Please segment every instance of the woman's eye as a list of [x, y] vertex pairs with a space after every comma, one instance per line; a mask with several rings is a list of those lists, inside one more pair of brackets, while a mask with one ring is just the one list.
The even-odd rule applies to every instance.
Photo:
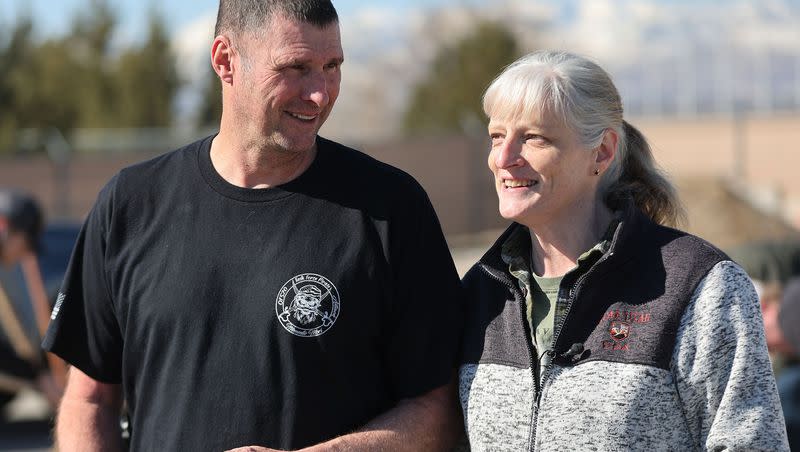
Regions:
[[534, 134], [526, 134], [523, 138], [525, 143], [526, 142], [531, 142], [534, 144], [544, 144], [548, 143], [548, 140], [544, 137], [540, 135]]

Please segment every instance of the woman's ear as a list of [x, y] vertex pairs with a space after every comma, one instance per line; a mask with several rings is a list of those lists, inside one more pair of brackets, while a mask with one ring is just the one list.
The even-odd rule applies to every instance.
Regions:
[[609, 167], [616, 155], [619, 142], [619, 135], [612, 129], [609, 128], [605, 130], [602, 141], [599, 146], [595, 148], [596, 160], [595, 162], [597, 170], [602, 173]]

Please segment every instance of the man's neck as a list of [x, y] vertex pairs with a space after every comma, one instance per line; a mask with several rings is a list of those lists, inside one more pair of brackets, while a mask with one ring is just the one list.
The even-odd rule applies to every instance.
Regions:
[[316, 146], [305, 152], [291, 152], [270, 147], [239, 143], [220, 134], [213, 139], [210, 152], [211, 162], [218, 174], [229, 183], [238, 187], [255, 189], [268, 188], [288, 183], [303, 174], [311, 165], [316, 157], [317, 151]]

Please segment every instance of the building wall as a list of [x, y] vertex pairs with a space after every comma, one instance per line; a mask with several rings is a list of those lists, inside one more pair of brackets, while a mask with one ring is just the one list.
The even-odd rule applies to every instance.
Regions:
[[[657, 160], [675, 180], [692, 180], [681, 185], [691, 192], [681, 194], [683, 198], [697, 198], [699, 192], [712, 190], [697, 180], [724, 181], [758, 203], [764, 212], [782, 211], [796, 225], [800, 225], [800, 179], [797, 174], [800, 163], [800, 116], [752, 118], [740, 120], [705, 118], [677, 120], [631, 120], [650, 140]], [[353, 146], [414, 175], [427, 191], [449, 237], [502, 228], [507, 222], [498, 217], [492, 178], [486, 164], [489, 143], [482, 137], [474, 138], [455, 136], [417, 138], [389, 143], [375, 143]], [[44, 157], [0, 160], [0, 186], [25, 188], [35, 194], [42, 202], [51, 218], [82, 219], [88, 212], [98, 192], [109, 178], [122, 167], [156, 154], [79, 155], [63, 167], [57, 167]]]
[[739, 186], [767, 209], [779, 210], [793, 225], [800, 225], [800, 178], [797, 173], [800, 166], [800, 114], [791, 116], [754, 117], [737, 120], [729, 118], [713, 119], [655, 120], [631, 121], [649, 138], [657, 159], [668, 172], [676, 177], [695, 176], [718, 176], [728, 179], [735, 186]]

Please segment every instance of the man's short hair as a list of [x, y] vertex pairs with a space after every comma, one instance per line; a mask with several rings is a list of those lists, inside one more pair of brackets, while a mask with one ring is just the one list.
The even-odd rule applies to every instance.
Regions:
[[338, 21], [338, 15], [331, 1], [319, 0], [220, 0], [215, 31], [215, 37], [225, 33], [237, 35], [253, 32], [265, 31], [265, 27], [276, 14], [289, 19], [304, 23], [312, 24], [318, 27], [324, 27]]
[[0, 216], [5, 217], [10, 228], [23, 234], [31, 250], [38, 254], [41, 250], [41, 237], [44, 227], [44, 217], [37, 201], [31, 196], [20, 191], [8, 189], [0, 189]]

